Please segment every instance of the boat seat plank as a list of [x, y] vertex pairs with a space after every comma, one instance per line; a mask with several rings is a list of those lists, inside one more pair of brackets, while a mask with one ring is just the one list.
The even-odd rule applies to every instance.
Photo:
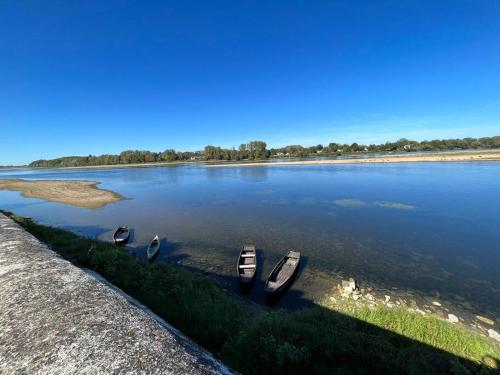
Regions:
[[239, 268], [243, 269], [250, 268], [254, 268], [257, 266], [254, 264], [251, 264], [247, 265], [240, 265]]
[[245, 258], [250, 257], [255, 257], [255, 254], [242, 254], [241, 257]]

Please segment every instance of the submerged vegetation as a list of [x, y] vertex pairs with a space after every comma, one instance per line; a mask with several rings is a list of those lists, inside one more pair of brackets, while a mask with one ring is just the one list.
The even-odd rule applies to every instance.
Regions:
[[117, 155], [105, 155], [71, 156], [48, 160], [39, 160], [31, 162], [30, 167], [71, 167], [109, 165], [153, 163], [183, 161], [217, 161], [264, 160], [269, 158], [335, 156], [345, 154], [369, 152], [373, 153], [396, 152], [432, 151], [453, 150], [482, 149], [500, 148], [500, 135], [495, 137], [452, 139], [424, 141], [419, 142], [406, 139], [401, 139], [395, 142], [388, 142], [381, 144], [364, 145], [355, 143], [349, 144], [330, 143], [326, 145], [319, 145], [308, 147], [297, 145], [292, 145], [280, 148], [267, 149], [267, 144], [262, 141], [253, 141], [246, 144], [241, 144], [238, 149], [234, 148], [228, 149], [210, 145], [205, 147], [203, 151], [187, 152], [178, 152], [172, 149], [168, 149], [162, 152], [131, 150], [124, 151]]
[[27, 230], [60, 254], [79, 265], [97, 271], [109, 281], [143, 303], [174, 326], [218, 356], [235, 369], [245, 374], [286, 374], [355, 372], [422, 373], [488, 373], [499, 366], [500, 346], [466, 329], [432, 317], [425, 317], [400, 309], [390, 309], [386, 307], [345, 309], [341, 314], [326, 304], [297, 312], [273, 312], [251, 317], [246, 311], [243, 303], [224, 292], [218, 283], [210, 278], [163, 263], [151, 264], [136, 258], [125, 250], [112, 244], [85, 238], [65, 230], [41, 225], [29, 219], [4, 212]]

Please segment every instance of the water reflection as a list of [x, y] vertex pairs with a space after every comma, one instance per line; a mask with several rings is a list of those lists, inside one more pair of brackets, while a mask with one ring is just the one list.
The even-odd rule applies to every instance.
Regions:
[[235, 266], [241, 243], [255, 243], [262, 252], [262, 269], [249, 297], [262, 302], [262, 284], [273, 266], [286, 251], [297, 248], [308, 260], [307, 266], [279, 305], [292, 304], [294, 292], [310, 298], [319, 297], [334, 287], [338, 278], [354, 276], [362, 283], [375, 283], [382, 288], [407, 288], [470, 304], [477, 310], [500, 310], [500, 253], [497, 249], [500, 242], [500, 199], [500, 163], [424, 164], [398, 165], [360, 165], [247, 167], [241, 168], [209, 168], [198, 166], [116, 169], [45, 170], [0, 171], [0, 178], [78, 179], [102, 181], [101, 186], [131, 198], [93, 211], [39, 200], [20, 197], [19, 193], [0, 191], [0, 208], [31, 217], [44, 223], [61, 226], [89, 236], [109, 240], [114, 229], [119, 225], [127, 225], [136, 231], [128, 246], [141, 257], [154, 234], [167, 238], [156, 261], [170, 261], [224, 277], [234, 282]]

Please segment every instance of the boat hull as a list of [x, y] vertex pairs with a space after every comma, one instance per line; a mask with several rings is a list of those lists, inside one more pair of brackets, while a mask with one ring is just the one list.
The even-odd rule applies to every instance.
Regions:
[[113, 236], [113, 240], [116, 245], [125, 245], [128, 241], [130, 236], [130, 232], [128, 227], [120, 227], [114, 232]]
[[255, 279], [257, 267], [257, 263], [256, 250], [254, 245], [244, 245], [240, 253], [237, 264], [237, 268], [238, 280], [241, 286], [246, 286], [251, 285]]
[[148, 247], [146, 254], [149, 262], [153, 262], [157, 256], [160, 250], [160, 241], [158, 236], [155, 236], [155, 237], [152, 241]]
[[273, 270], [270, 274], [266, 282], [265, 288], [265, 292], [269, 295], [274, 294], [278, 294], [286, 290], [290, 286], [294, 279], [299, 268], [300, 260], [300, 252], [291, 251], [277, 263]]

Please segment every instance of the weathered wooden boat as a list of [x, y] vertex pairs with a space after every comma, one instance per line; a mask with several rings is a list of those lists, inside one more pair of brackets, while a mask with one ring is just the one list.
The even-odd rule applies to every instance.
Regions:
[[239, 282], [242, 284], [249, 284], [253, 282], [256, 274], [257, 264], [256, 249], [254, 245], [244, 245], [242, 248], [238, 259], [237, 268]]
[[147, 257], [148, 261], [153, 261], [157, 255], [160, 249], [160, 240], [157, 234], [153, 239], [148, 247], [147, 252]]
[[289, 251], [287, 255], [282, 258], [276, 265], [270, 274], [267, 280], [265, 287], [265, 291], [270, 294], [277, 293], [283, 291], [291, 282], [296, 272], [297, 272], [300, 260], [300, 252], [294, 251]]
[[115, 231], [113, 235], [113, 239], [116, 245], [122, 245], [127, 243], [129, 239], [130, 233], [129, 228], [125, 226], [121, 227], [118, 227], [116, 231]]

